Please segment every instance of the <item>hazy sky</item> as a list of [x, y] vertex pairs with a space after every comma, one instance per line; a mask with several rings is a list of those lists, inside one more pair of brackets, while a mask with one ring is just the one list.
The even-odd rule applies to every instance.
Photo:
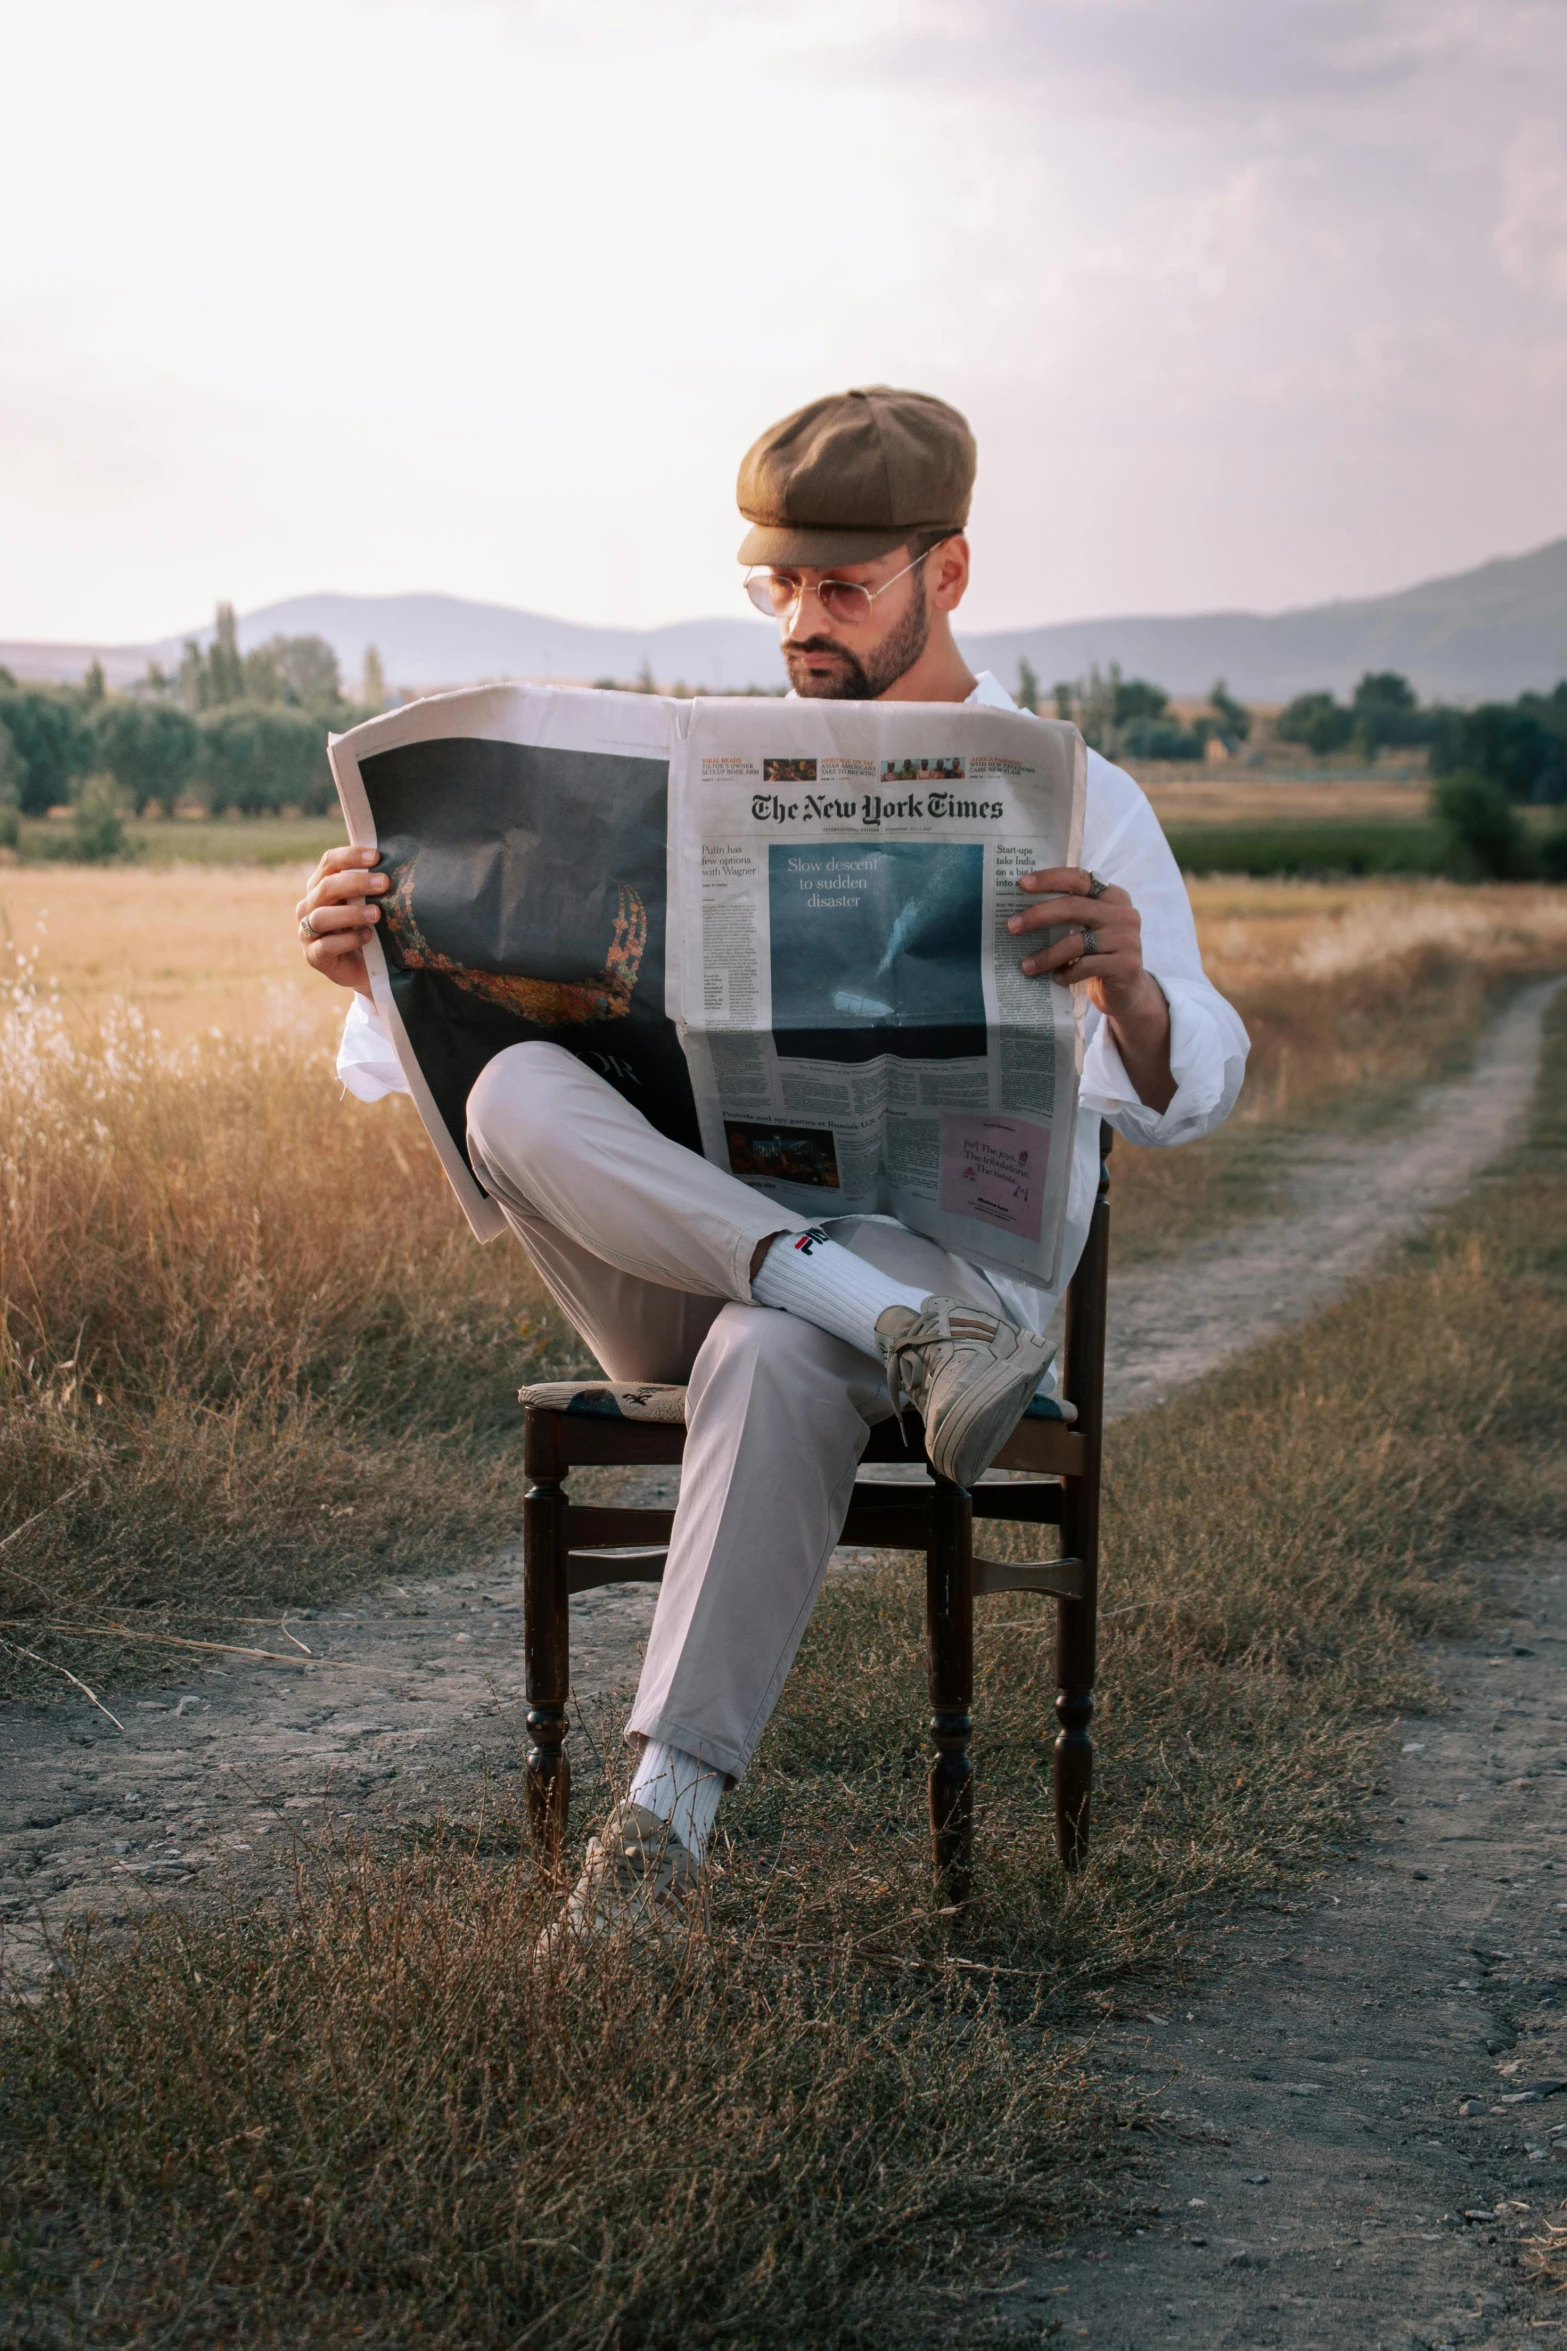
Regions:
[[818, 391], [881, 379], [935, 390], [967, 410], [981, 441], [971, 624], [996, 627], [1106, 612], [1282, 605], [1387, 588], [1567, 533], [1567, 0], [683, 0], [139, 0], [0, 0], [0, 635], [116, 639], [160, 635], [204, 617], [219, 594], [248, 607], [303, 590], [445, 590], [610, 623], [739, 610], [734, 467], [760, 427]]

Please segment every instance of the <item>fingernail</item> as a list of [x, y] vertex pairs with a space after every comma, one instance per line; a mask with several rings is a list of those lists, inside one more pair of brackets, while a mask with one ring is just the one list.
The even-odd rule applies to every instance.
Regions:
[[1016, 933], [1021, 929], [1021, 916], [1015, 916], [1008, 919], [1008, 926], [1009, 932]]
[[371, 887], [378, 889], [385, 889], [388, 885], [389, 877], [383, 874], [372, 877]]

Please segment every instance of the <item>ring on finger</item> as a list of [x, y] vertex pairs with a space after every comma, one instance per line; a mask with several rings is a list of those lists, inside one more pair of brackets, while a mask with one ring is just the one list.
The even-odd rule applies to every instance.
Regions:
[[299, 920], [299, 930], [302, 940], [309, 942], [317, 941], [321, 935], [314, 927], [312, 914], [307, 914]]
[[1097, 954], [1099, 950], [1099, 943], [1094, 929], [1085, 927], [1082, 933], [1082, 946], [1078, 960]]
[[1109, 886], [1107, 882], [1096, 874], [1090, 871], [1088, 875], [1087, 894], [1091, 899], [1097, 899], [1104, 895]]

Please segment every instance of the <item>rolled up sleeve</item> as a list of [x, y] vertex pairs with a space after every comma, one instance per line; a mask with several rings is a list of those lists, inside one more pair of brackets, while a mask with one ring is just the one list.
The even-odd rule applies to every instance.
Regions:
[[373, 1103], [395, 1093], [410, 1092], [390, 1038], [370, 999], [355, 993], [345, 1020], [336, 1062], [337, 1075], [347, 1090], [362, 1102]]
[[1091, 1005], [1087, 1008], [1080, 1102], [1132, 1143], [1165, 1146], [1194, 1140], [1218, 1127], [1234, 1105], [1243, 1079], [1250, 1042], [1239, 1016], [1204, 974], [1189, 897], [1180, 871], [1145, 796], [1130, 776], [1092, 752], [1082, 861], [1109, 882], [1124, 887], [1141, 914], [1143, 965], [1163, 991], [1171, 1012], [1170, 1062], [1177, 1092], [1162, 1113], [1143, 1105], [1125, 1068], [1107, 1020]]

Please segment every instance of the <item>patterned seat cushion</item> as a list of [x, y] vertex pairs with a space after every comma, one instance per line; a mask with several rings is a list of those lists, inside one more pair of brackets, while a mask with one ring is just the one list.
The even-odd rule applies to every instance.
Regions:
[[[525, 1386], [519, 1392], [520, 1401], [527, 1407], [577, 1416], [679, 1425], [684, 1423], [686, 1388], [677, 1385], [592, 1381], [557, 1381]], [[1077, 1419], [1076, 1408], [1064, 1400], [1036, 1395], [1027, 1408], [1024, 1418], [1071, 1423]]]
[[522, 1387], [518, 1396], [526, 1407], [581, 1417], [682, 1425], [685, 1417], [685, 1386], [604, 1381], [557, 1381]]

